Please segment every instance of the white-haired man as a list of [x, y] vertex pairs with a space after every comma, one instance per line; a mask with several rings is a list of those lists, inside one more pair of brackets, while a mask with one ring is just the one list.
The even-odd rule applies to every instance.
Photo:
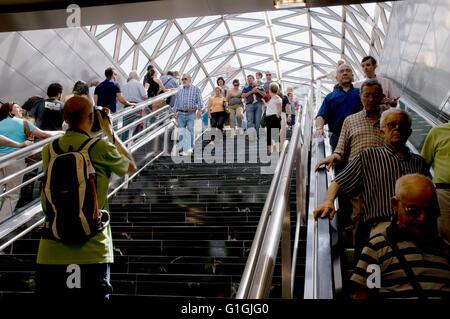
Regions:
[[188, 74], [183, 74], [182, 79], [183, 88], [177, 92], [173, 109], [175, 118], [178, 120], [178, 127], [180, 130], [180, 137], [182, 137], [180, 153], [184, 156], [192, 154], [194, 146], [194, 126], [196, 117], [200, 120], [202, 109], [204, 105], [202, 98], [200, 89], [197, 87], [191, 84], [191, 76]]
[[355, 254], [359, 252], [363, 243], [371, 236], [385, 229], [389, 223], [394, 211], [390, 205], [390, 199], [394, 194], [395, 183], [397, 179], [406, 174], [419, 173], [430, 177], [429, 167], [421, 156], [411, 153], [406, 145], [408, 139], [411, 133], [411, 117], [409, 113], [401, 109], [393, 108], [382, 113], [380, 124], [380, 135], [385, 139], [385, 146], [368, 148], [357, 155], [334, 180], [329, 187], [323, 202], [314, 212], [315, 218], [324, 218], [328, 217], [332, 218], [335, 214], [334, 201], [338, 194], [350, 195], [360, 190], [363, 201], [363, 211], [355, 242]]

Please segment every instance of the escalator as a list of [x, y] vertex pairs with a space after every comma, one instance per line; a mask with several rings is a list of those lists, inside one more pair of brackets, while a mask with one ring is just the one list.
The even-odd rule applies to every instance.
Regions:
[[[167, 154], [149, 157], [149, 150], [143, 147], [133, 154], [143, 169], [132, 180], [115, 182], [116, 187], [123, 185], [120, 189], [111, 191], [109, 201], [115, 261], [111, 268], [111, 283], [114, 289], [111, 301], [135, 297], [148, 297], [235, 298], [271, 183], [273, 174], [261, 174], [261, 168], [268, 165], [258, 161], [251, 163], [250, 158], [255, 158], [259, 150], [256, 142], [250, 142], [242, 136], [234, 137], [234, 156], [230, 156], [230, 146], [223, 143], [223, 163], [208, 163], [196, 160], [196, 153], [185, 162], [177, 163]], [[36, 228], [7, 245], [0, 253], [0, 299], [9, 300], [33, 298], [35, 263], [40, 235]], [[303, 290], [305, 243], [305, 228], [301, 227], [298, 244], [298, 258], [295, 268], [294, 296], [301, 297]], [[281, 298], [281, 252], [275, 262], [274, 273], [270, 288], [269, 298]], [[294, 187], [289, 192], [289, 209], [296, 212], [296, 192]], [[291, 246], [295, 246], [296, 214], [291, 215]], [[204, 150], [210, 142], [198, 140]], [[296, 174], [292, 174], [292, 184], [296, 184]], [[239, 163], [244, 154], [246, 159], [244, 163]], [[231, 157], [234, 163], [226, 163]], [[146, 168], [142, 163], [146, 157]], [[153, 161], [147, 164], [149, 158]]]

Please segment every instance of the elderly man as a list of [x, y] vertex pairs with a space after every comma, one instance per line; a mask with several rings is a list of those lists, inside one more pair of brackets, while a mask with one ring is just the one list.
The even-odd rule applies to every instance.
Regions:
[[194, 130], [195, 118], [200, 119], [202, 109], [204, 106], [201, 94], [200, 89], [191, 84], [191, 76], [187, 74], [183, 74], [182, 79], [183, 88], [178, 91], [175, 98], [175, 103], [173, 108], [175, 117], [178, 121], [178, 128], [181, 129], [181, 135], [182, 139], [180, 153], [184, 156], [193, 154], [194, 142]]
[[[449, 247], [437, 234], [436, 220], [439, 215], [439, 210], [436, 204], [436, 195], [434, 186], [430, 179], [420, 174], [409, 174], [398, 179], [395, 186], [395, 196], [391, 198], [391, 205], [395, 213], [395, 218], [385, 231], [372, 237], [365, 245], [351, 279], [355, 286], [355, 299], [365, 299], [370, 297], [427, 299], [442, 298], [448, 299], [450, 295], [450, 279]], [[373, 275], [380, 277], [378, 288], [369, 277], [371, 274], [369, 266], [377, 265], [380, 272]]]
[[[50, 228], [54, 229], [56, 222], [51, 224], [49, 212], [51, 209], [44, 192], [41, 198], [42, 206], [45, 217], [43, 236], [40, 241], [37, 258], [36, 284], [37, 292], [44, 300], [59, 298], [66, 300], [66, 298], [79, 297], [87, 301], [93, 301], [100, 302], [108, 300], [111, 287], [109, 282], [110, 266], [114, 259], [111, 229], [109, 225], [83, 243], [64, 242], [48, 235]], [[97, 134], [91, 131], [95, 116], [99, 118], [100, 125], [108, 140], [99, 139], [88, 151], [96, 176], [95, 186], [98, 209], [108, 209], [107, 196], [110, 176], [113, 172], [120, 177], [127, 173], [132, 174], [137, 170], [133, 157], [120, 140], [112, 128], [109, 109], [105, 109], [106, 117], [101, 117], [99, 110], [94, 116], [94, 110], [92, 105], [86, 98], [75, 96], [65, 103], [63, 116], [69, 127], [65, 135], [55, 142], [62, 153], [78, 150], [88, 142], [90, 138]], [[80, 287], [71, 287], [66, 283], [70, 281], [71, 268], [74, 264], [79, 266], [81, 275]], [[43, 170], [47, 174], [51, 154], [49, 144], [42, 150], [43, 164]], [[60, 218], [59, 224], [65, 221], [64, 217]], [[72, 222], [73, 227], [77, 226], [77, 222]], [[56, 185], [50, 184], [50, 189]], [[64, 210], [59, 213], [64, 214]]]
[[[128, 78], [128, 82], [123, 86], [123, 98], [133, 104], [137, 104], [147, 99], [147, 92], [144, 87], [140, 80], [141, 79], [139, 75], [136, 71], [131, 71]], [[135, 121], [142, 116], [144, 116], [144, 111], [138, 113], [136, 112], [130, 114], [124, 118], [123, 127]], [[125, 142], [128, 138], [129, 134], [129, 129], [121, 135], [121, 139]], [[135, 126], [133, 131], [133, 135], [140, 131], [140, 124]]]
[[331, 131], [330, 142], [333, 152], [337, 145], [343, 123], [346, 117], [362, 110], [363, 108], [360, 98], [360, 90], [353, 87], [353, 73], [351, 68], [345, 64], [341, 64], [337, 70], [336, 80], [339, 82], [339, 88], [326, 96], [316, 117], [316, 130], [313, 136], [317, 137], [321, 136], [325, 137], [323, 126], [327, 123], [330, 133]]
[[380, 124], [380, 134], [384, 139], [386, 146], [369, 148], [357, 155], [334, 180], [329, 187], [322, 204], [318, 206], [314, 212], [315, 218], [324, 218], [328, 216], [332, 219], [335, 214], [334, 201], [338, 194], [350, 195], [361, 190], [361, 194], [363, 202], [363, 213], [361, 217], [361, 223], [356, 234], [355, 253], [359, 252], [362, 244], [371, 236], [385, 229], [394, 213], [390, 205], [390, 199], [394, 194], [395, 183], [398, 178], [409, 173], [418, 173], [430, 176], [428, 166], [421, 156], [410, 153], [406, 143], [411, 133], [411, 116], [404, 110], [393, 108], [382, 113]]
[[316, 172], [321, 165], [326, 164], [328, 171], [334, 162], [339, 163], [352, 161], [358, 154], [369, 147], [379, 147], [384, 145], [384, 141], [380, 134], [380, 119], [381, 115], [380, 104], [383, 99], [382, 86], [378, 81], [373, 79], [364, 82], [361, 87], [360, 96], [364, 108], [361, 112], [348, 116], [344, 121], [338, 143], [334, 153], [318, 163], [315, 168]]
[[381, 106], [382, 110], [386, 110], [390, 107], [396, 107], [400, 94], [396, 88], [390, 80], [386, 78], [381, 77], [377, 77], [375, 71], [377, 67], [377, 62], [375, 58], [371, 56], [367, 56], [362, 59], [361, 66], [365, 75], [366, 79], [361, 81], [355, 82], [354, 87], [359, 88], [365, 80], [370, 79], [377, 79], [381, 83], [385, 97], [383, 98]]
[[[384, 145], [384, 140], [380, 134], [380, 119], [381, 115], [380, 104], [384, 96], [382, 92], [381, 84], [374, 78], [363, 83], [360, 94], [361, 100], [364, 106], [364, 110], [355, 114], [348, 116], [344, 121], [338, 144], [333, 154], [318, 163], [315, 168], [316, 172], [321, 165], [327, 165], [328, 171], [333, 163], [343, 163], [344, 165], [351, 161], [361, 152], [370, 147], [380, 147]], [[345, 196], [340, 198], [340, 206], [342, 210], [349, 206], [348, 210], [352, 210], [352, 214], [351, 218], [353, 231], [353, 239], [355, 242], [356, 231], [358, 227], [363, 204], [360, 195], [351, 196], [349, 203]]]

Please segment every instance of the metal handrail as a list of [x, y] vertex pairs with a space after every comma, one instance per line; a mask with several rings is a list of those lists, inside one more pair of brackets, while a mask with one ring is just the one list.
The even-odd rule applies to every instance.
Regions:
[[[140, 140], [129, 148], [131, 153], [133, 153], [146, 144], [164, 134], [164, 150], [150, 161], [145, 164], [139, 171], [147, 166], [157, 158], [163, 155], [168, 155], [168, 144], [169, 134], [166, 133], [176, 125], [170, 106], [166, 106], [146, 116], [137, 120], [139, 123], [147, 119], [166, 113], [167, 115], [158, 120], [144, 130], [145, 132], [138, 136], [146, 134], [146, 138]], [[4, 221], [0, 225], [0, 241], [7, 236], [42, 212], [40, 201], [26, 210]], [[29, 146], [32, 150], [24, 148], [2, 157], [2, 161], [8, 155], [8, 162], [23, 158], [40, 150], [48, 143], [62, 136], [60, 135], [40, 141], [34, 145]], [[0, 243], [0, 251], [9, 245], [11, 242], [27, 233], [40, 224], [45, 219], [41, 218], [30, 227], [6, 242]], [[127, 185], [129, 181], [138, 174], [133, 174], [111, 192], [108, 197], [112, 196], [121, 188]], [[158, 96], [157, 98], [153, 98], [144, 102], [137, 107], [141, 109], [157, 101], [166, 98]], [[15, 174], [23, 175], [31, 167], [34, 169], [42, 165], [42, 160]], [[120, 113], [114, 117], [117, 119], [137, 111], [136, 109], [131, 109]], [[166, 97], [177, 93], [177, 89], [165, 93]], [[14, 188], [16, 189], [22, 187], [32, 181], [27, 181]], [[0, 183], [9, 178], [9, 176], [0, 181]], [[34, 179], [41, 177], [42, 173], [37, 176]]]
[[282, 166], [285, 158], [287, 148], [289, 141], [285, 139], [280, 155], [268, 193], [258, 225], [246, 265], [244, 270], [236, 297], [236, 299], [242, 299], [247, 298], [250, 286], [251, 280], [254, 276], [257, 259], [260, 253], [267, 225], [270, 215], [281, 173]]

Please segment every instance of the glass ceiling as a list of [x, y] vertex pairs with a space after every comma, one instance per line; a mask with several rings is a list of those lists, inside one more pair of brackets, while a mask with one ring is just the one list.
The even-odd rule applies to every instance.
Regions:
[[[307, 9], [281, 10], [165, 20], [159, 20], [110, 25], [91, 26], [89, 30], [119, 64], [127, 74], [132, 70], [137, 70], [141, 75], [145, 74], [147, 66], [150, 62], [161, 73], [171, 70], [191, 74], [194, 84], [200, 87], [205, 98], [211, 94], [219, 76], [224, 77], [228, 87], [233, 79], [238, 78], [243, 83], [247, 75], [260, 71], [272, 71], [275, 79], [281, 82], [284, 87], [289, 86], [298, 87], [332, 71], [336, 66], [339, 59], [345, 60], [354, 70], [355, 80], [363, 78], [360, 63], [363, 56], [371, 55], [379, 60], [387, 28], [392, 4], [389, 2], [339, 6]], [[322, 80], [324, 90], [329, 92], [333, 86], [333, 80]]]

